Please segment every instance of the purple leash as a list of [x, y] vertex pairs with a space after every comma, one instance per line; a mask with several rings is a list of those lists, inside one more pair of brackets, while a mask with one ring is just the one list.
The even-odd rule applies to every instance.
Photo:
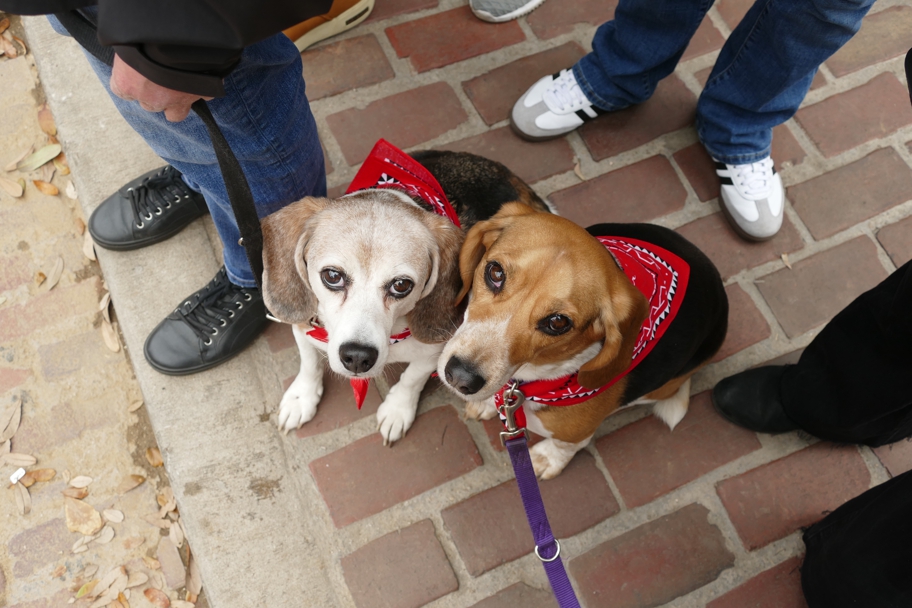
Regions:
[[514, 413], [522, 404], [525, 398], [514, 382], [504, 393], [504, 404], [500, 413], [505, 420], [506, 431], [500, 433], [501, 440], [508, 450], [522, 500], [535, 544], [534, 552], [542, 563], [560, 608], [581, 608], [560, 557], [560, 542], [553, 536], [532, 464], [527, 442], [522, 429], [517, 427], [515, 420]]

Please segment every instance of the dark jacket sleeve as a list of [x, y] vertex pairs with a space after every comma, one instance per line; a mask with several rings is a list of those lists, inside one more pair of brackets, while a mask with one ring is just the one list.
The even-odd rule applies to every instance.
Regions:
[[23, 14], [39, 14], [45, 12], [59, 12], [98, 3], [98, 40], [102, 45], [112, 47], [120, 58], [151, 81], [168, 88], [205, 96], [217, 97], [224, 95], [222, 80], [236, 65], [244, 48], [305, 20], [329, 12], [333, 0], [0, 0], [0, 9]]

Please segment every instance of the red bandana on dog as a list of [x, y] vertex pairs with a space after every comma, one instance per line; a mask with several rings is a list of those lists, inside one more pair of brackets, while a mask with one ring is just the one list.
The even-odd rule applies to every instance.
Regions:
[[[596, 236], [598, 240], [606, 247], [625, 274], [646, 298], [650, 306], [649, 312], [641, 327], [634, 349], [631, 363], [626, 370], [603, 386], [595, 389], [586, 388], [577, 383], [578, 372], [555, 379], [529, 381], [518, 385], [526, 400], [550, 406], [566, 406], [579, 404], [601, 393], [626, 375], [648, 355], [668, 328], [679, 309], [685, 294], [689, 276], [689, 265], [678, 256], [658, 246], [635, 239], [604, 236]], [[523, 408], [519, 408], [514, 414], [518, 427], [524, 427], [526, 422]], [[495, 396], [495, 403], [499, 412], [503, 402], [504, 387]]]
[[[401, 190], [411, 197], [417, 197], [430, 206], [436, 214], [446, 217], [457, 227], [461, 227], [457, 214], [445, 195], [442, 188], [430, 172], [419, 163], [402, 151], [385, 140], [380, 138], [345, 192], [349, 194], [363, 189], [390, 188]], [[358, 409], [362, 407], [369, 385], [369, 379], [355, 379], [350, 379]], [[314, 327], [305, 334], [323, 343], [328, 341], [328, 335], [324, 327]], [[407, 327], [403, 332], [390, 337], [390, 344], [396, 344], [412, 335]]]

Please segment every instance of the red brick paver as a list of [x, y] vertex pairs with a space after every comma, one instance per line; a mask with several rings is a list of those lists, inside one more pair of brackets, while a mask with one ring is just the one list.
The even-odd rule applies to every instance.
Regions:
[[[443, 511], [442, 517], [470, 574], [477, 576], [499, 565], [519, 558], [533, 550], [534, 544], [515, 480], [511, 480], [474, 496]], [[620, 508], [591, 455], [581, 451], [557, 478], [539, 484], [553, 532], [557, 538], [568, 538], [617, 513]]]
[[443, 550], [435, 534], [434, 527], [430, 520], [423, 520], [399, 531], [388, 534], [365, 545], [341, 560], [342, 570], [357, 608], [417, 608], [458, 589], [458, 582]]
[[375, 101], [363, 109], [349, 109], [327, 116], [326, 121], [339, 144], [349, 165], [355, 165], [363, 161], [378, 139], [385, 138], [401, 148], [409, 148], [429, 140], [459, 125], [467, 119], [467, 115], [455, 93], [449, 84], [442, 82], [424, 86]]
[[866, 237], [858, 237], [852, 240], [792, 264], [792, 269], [784, 268], [769, 275], [757, 282], [757, 286], [785, 332], [790, 338], [801, 334], [828, 321], [861, 293], [873, 287], [888, 275], [878, 260], [875, 245]]
[[[876, 76], [863, 86], [830, 97], [818, 103], [800, 109], [796, 115], [796, 119], [825, 156], [831, 158], [863, 143], [886, 136], [907, 125], [912, 124], [912, 114], [909, 110], [909, 90], [892, 74], [887, 73]], [[833, 124], [845, 124], [845, 128], [834, 129]]]
[[[310, 421], [295, 431], [295, 435], [300, 438], [309, 437], [340, 428], [364, 417], [375, 414], [382, 400], [375, 383], [371, 383], [361, 409], [357, 408], [352, 388], [349, 381], [332, 372], [327, 364], [323, 379], [324, 392], [319, 404], [315, 417]], [[295, 376], [286, 379], [284, 386], [285, 390], [293, 381]]]
[[533, 143], [522, 140], [512, 132], [511, 127], [504, 127], [472, 137], [447, 144], [440, 147], [448, 150], [468, 152], [480, 155], [505, 164], [522, 179], [531, 184], [557, 174], [573, 170], [575, 154], [565, 138], [560, 138], [545, 142]]
[[481, 21], [472, 14], [468, 5], [388, 28], [386, 33], [399, 58], [408, 57], [416, 71], [423, 72], [487, 53], [525, 40], [525, 35], [516, 21], [499, 24], [493, 24]]
[[658, 417], [650, 416], [622, 428], [599, 439], [596, 446], [627, 507], [632, 508], [643, 505], [713, 470], [761, 447], [755, 434], [727, 422], [716, 413], [710, 401], [709, 391], [692, 396], [688, 413], [672, 432]]
[[749, 242], [736, 234], [722, 213], [716, 213], [699, 219], [678, 228], [678, 232], [697, 246], [710, 258], [719, 271], [724, 280], [743, 270], [752, 268], [777, 259], [784, 253], [792, 253], [803, 248], [804, 243], [787, 216], [783, 219], [783, 226], [774, 238], [763, 242]]
[[370, 35], [348, 39], [309, 50], [302, 54], [307, 94], [308, 99], [312, 101], [353, 89], [373, 85], [393, 78], [395, 74], [376, 37]]
[[819, 177], [791, 186], [787, 190], [787, 197], [815, 239], [823, 239], [912, 198], [912, 171], [892, 148], [884, 148], [873, 152], [859, 160]]
[[592, 178], [578, 185], [553, 193], [550, 198], [561, 214], [583, 226], [604, 222], [644, 222], [682, 208], [686, 197], [686, 191], [668, 160], [661, 156], [655, 156], [621, 169]]
[[721, 572], [734, 564], [734, 557], [725, 546], [721, 532], [707, 520], [709, 513], [703, 505], [691, 504], [671, 514], [648, 523], [598, 546], [570, 562], [570, 571], [577, 582], [584, 604], [590, 608], [647, 608], [660, 605], [700, 587], [716, 579]]
[[579, 131], [594, 160], [598, 161], [633, 149], [651, 141], [660, 136], [693, 125], [696, 108], [696, 98], [676, 75], [672, 75], [660, 82], [651, 98], [644, 103], [602, 116], [582, 126]]
[[552, 591], [533, 588], [523, 583], [517, 583], [490, 597], [475, 604], [470, 608], [559, 608]]
[[353, 443], [340, 450], [311, 462], [310, 468], [336, 527], [342, 527], [383, 510], [466, 473], [482, 464], [482, 460], [465, 426], [452, 407], [439, 407], [418, 417], [406, 436], [392, 447], [383, 447], [381, 435], [375, 433]]
[[574, 2], [546, 2], [526, 19], [528, 23], [537, 37], [543, 40], [547, 40], [571, 31], [580, 24], [587, 24], [596, 26], [613, 19], [618, 0], [578, 0]]
[[838, 51], [825, 64], [836, 77], [841, 77], [855, 71], [904, 54], [908, 51], [909, 45], [906, 33], [912, 29], [912, 8], [905, 6], [895, 6], [879, 12], [868, 15], [863, 21], [860, 30]]
[[800, 573], [801, 558], [792, 558], [758, 575], [726, 594], [707, 604], [705, 608], [808, 608], [801, 588]]
[[879, 447], [874, 449], [875, 453], [887, 469], [891, 476], [895, 477], [912, 469], [912, 440], [905, 439], [895, 443]]
[[586, 53], [576, 42], [569, 42], [556, 48], [527, 56], [502, 66], [462, 83], [463, 88], [486, 124], [491, 125], [509, 118], [513, 105], [524, 92], [542, 77], [572, 66]]
[[723, 45], [725, 39], [715, 27], [709, 18], [704, 18], [699, 27], [693, 36], [681, 59], [683, 61], [720, 49]]
[[717, 492], [747, 550], [754, 550], [815, 522], [845, 502], [869, 489], [870, 475], [856, 447], [821, 443], [733, 478], [717, 483]]
[[903, 220], [891, 225], [886, 226], [878, 231], [876, 236], [878, 240], [890, 256], [894, 264], [898, 267], [912, 260], [912, 217], [908, 217]]
[[768, 324], [748, 294], [738, 284], [732, 284], [725, 288], [729, 303], [729, 315], [727, 335], [720, 350], [713, 356], [712, 361], [719, 361], [769, 337], [771, 332]]

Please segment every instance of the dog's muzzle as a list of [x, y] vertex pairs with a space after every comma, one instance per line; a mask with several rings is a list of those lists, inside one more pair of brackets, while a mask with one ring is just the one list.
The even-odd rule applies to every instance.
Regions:
[[471, 395], [477, 393], [486, 383], [486, 379], [473, 367], [454, 356], [450, 358], [445, 367], [445, 378], [447, 383], [456, 390], [465, 395]]

